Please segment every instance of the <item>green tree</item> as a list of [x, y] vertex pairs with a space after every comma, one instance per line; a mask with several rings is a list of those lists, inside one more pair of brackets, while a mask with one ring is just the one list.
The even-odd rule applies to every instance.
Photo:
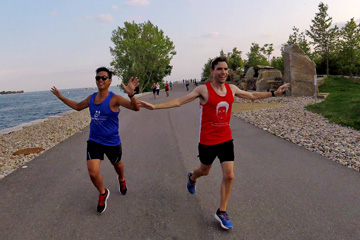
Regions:
[[273, 57], [271, 61], [271, 66], [274, 67], [274, 68], [280, 70], [283, 74], [284, 72], [284, 61], [282, 56], [280, 57]]
[[266, 57], [267, 55], [267, 60], [269, 64], [270, 62], [270, 56], [274, 50], [272, 42], [271, 44], [265, 44], [260, 50]]
[[261, 48], [258, 43], [253, 42], [251, 47], [250, 48], [250, 52], [246, 54], [248, 58], [246, 63], [251, 67], [258, 65], [269, 65], [269, 64], [266, 58], [261, 52]]
[[203, 70], [202, 73], [202, 78], [208, 78], [210, 75], [210, 65], [212, 60], [210, 57], [207, 62], [207, 63], [204, 64], [204, 66], [202, 70]]
[[240, 73], [241, 75], [241, 72], [244, 66], [244, 63], [241, 56], [242, 52], [235, 47], [236, 48], [233, 48], [232, 52], [227, 53], [228, 67], [234, 71], [236, 71]]
[[[244, 62], [241, 57], [242, 51], [238, 50], [235, 46], [235, 48], [233, 48], [232, 52], [228, 52], [226, 55], [223, 50], [220, 51], [219, 56], [224, 57], [226, 57], [228, 62], [228, 67], [234, 71], [241, 73], [242, 69], [244, 66]], [[205, 63], [203, 68], [202, 69], [202, 78], [208, 78], [210, 75], [210, 70], [212, 58], [209, 58], [207, 62]]]
[[111, 39], [115, 46], [110, 48], [111, 55], [113, 56], [113, 61], [111, 62], [115, 75], [119, 76], [126, 85], [128, 80], [132, 76], [138, 77], [140, 82], [140, 92], [149, 91], [153, 82], [161, 82], [165, 76], [170, 75], [172, 67], [170, 63], [171, 60], [176, 53], [174, 45], [167, 35], [166, 37], [163, 31], [149, 21], [148, 22], [137, 24], [134, 22], [125, 22], [123, 28], [119, 27], [112, 32], [112, 37]]
[[304, 53], [310, 57], [311, 57], [311, 51], [310, 44], [306, 39], [305, 33], [303, 32], [299, 33], [299, 29], [294, 26], [293, 29], [292, 27], [293, 32], [289, 37], [288, 41], [282, 46], [282, 54], [284, 49], [284, 48], [289, 45], [296, 44], [304, 51]]
[[321, 2], [318, 6], [319, 12], [315, 14], [315, 18], [312, 20], [312, 24], [310, 27], [310, 31], [306, 29], [306, 35], [310, 37], [312, 40], [310, 43], [314, 45], [315, 52], [321, 56], [326, 60], [326, 74], [329, 74], [329, 60], [330, 52], [334, 49], [335, 43], [337, 39], [338, 33], [338, 28], [335, 24], [335, 27], [331, 28], [332, 22], [332, 18], [328, 16], [327, 9], [328, 11], [328, 6]]
[[350, 75], [354, 74], [358, 74], [360, 71], [360, 24], [357, 25], [353, 17], [345, 26], [341, 28], [340, 33], [339, 54], [337, 55], [339, 59], [340, 66], [339, 67], [341, 73]]

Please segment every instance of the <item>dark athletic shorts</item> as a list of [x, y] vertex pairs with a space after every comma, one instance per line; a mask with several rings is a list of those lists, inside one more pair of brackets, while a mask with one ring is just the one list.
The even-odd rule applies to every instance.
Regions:
[[233, 140], [231, 140], [226, 142], [215, 145], [204, 145], [199, 143], [198, 147], [199, 151], [199, 154], [200, 162], [205, 165], [212, 165], [212, 164], [216, 157], [218, 157], [220, 161], [220, 163], [227, 161], [234, 161], [234, 149]]
[[90, 140], [88, 141], [87, 142], [87, 160], [96, 159], [104, 160], [104, 155], [105, 153], [107, 157], [112, 163], [116, 163], [120, 162], [122, 154], [122, 149], [121, 144], [116, 146], [107, 146]]

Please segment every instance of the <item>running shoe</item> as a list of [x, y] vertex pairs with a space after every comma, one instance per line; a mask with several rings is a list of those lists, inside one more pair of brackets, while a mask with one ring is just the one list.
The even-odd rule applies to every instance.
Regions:
[[233, 225], [229, 218], [227, 213], [225, 212], [227, 211], [220, 211], [220, 209], [219, 208], [215, 214], [215, 218], [220, 222], [222, 228], [227, 229], [232, 229], [233, 227]]
[[119, 188], [119, 192], [123, 195], [125, 195], [127, 192], [127, 188], [125, 179], [124, 181], [120, 181], [119, 177], [118, 175]]
[[105, 193], [104, 195], [100, 194], [99, 196], [98, 207], [97, 205], [97, 210], [99, 213], [103, 213], [106, 209], [107, 205], [107, 200], [109, 197], [110, 193], [109, 189], [105, 189]]
[[196, 190], [196, 185], [195, 187], [196, 182], [193, 181], [189, 178], [193, 175], [192, 174], [190, 171], [188, 174], [188, 179], [187, 188], [189, 192], [189, 193], [194, 194]]

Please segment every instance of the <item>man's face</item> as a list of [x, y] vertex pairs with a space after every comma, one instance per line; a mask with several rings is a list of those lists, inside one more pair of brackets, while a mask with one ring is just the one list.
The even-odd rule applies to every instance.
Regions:
[[[98, 80], [96, 80], [97, 87], [100, 89], [105, 89], [109, 87], [111, 83], [111, 79], [109, 79], [109, 76], [107, 72], [106, 71], [103, 71], [99, 72], [96, 76], [96, 77], [100, 77], [100, 79]], [[108, 79], [104, 80], [104, 78], [105, 77]]]
[[220, 83], [225, 83], [226, 80], [228, 75], [228, 66], [226, 62], [218, 62], [214, 67], [214, 69], [210, 69], [210, 72], [215, 82]]

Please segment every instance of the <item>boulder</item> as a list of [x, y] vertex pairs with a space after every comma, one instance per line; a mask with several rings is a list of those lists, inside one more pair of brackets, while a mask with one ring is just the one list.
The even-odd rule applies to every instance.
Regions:
[[287, 95], [296, 96], [313, 96], [315, 92], [314, 79], [314, 75], [316, 75], [316, 66], [314, 62], [306, 55], [304, 53], [298, 45], [294, 44], [287, 46], [284, 50], [284, 74], [283, 78], [284, 82], [291, 84], [290, 91], [287, 91]]
[[[280, 71], [276, 69], [261, 69], [260, 71], [259, 69], [259, 74], [258, 78], [256, 82], [256, 91], [268, 91], [272, 89], [273, 89], [274, 85], [277, 86], [278, 84], [276, 83], [282, 83], [282, 76], [281, 71]], [[270, 80], [272, 84], [270, 88]], [[277, 89], [276, 87], [275, 91]]]
[[253, 67], [250, 67], [247, 71], [245, 77], [246, 80], [253, 78], [255, 74], [255, 71]]

